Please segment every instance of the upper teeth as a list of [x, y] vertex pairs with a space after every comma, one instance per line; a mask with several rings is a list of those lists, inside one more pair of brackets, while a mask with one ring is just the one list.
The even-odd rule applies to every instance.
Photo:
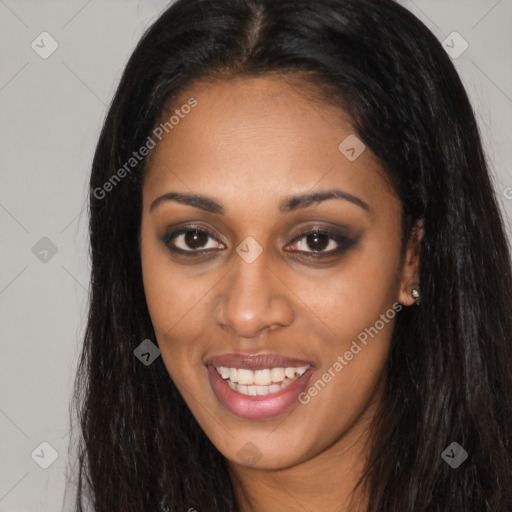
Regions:
[[296, 375], [300, 376], [304, 374], [308, 368], [308, 366], [296, 367], [286, 367], [288, 368], [279, 367], [275, 368], [254, 370], [223, 367], [216, 367], [217, 372], [221, 375], [223, 379], [229, 379], [231, 382], [246, 385], [269, 385], [273, 382], [275, 383], [283, 381], [286, 377], [292, 380]]

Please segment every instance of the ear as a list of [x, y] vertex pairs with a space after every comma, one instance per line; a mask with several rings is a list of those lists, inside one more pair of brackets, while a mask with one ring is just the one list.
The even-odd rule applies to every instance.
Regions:
[[423, 222], [420, 218], [416, 223], [411, 232], [407, 245], [403, 263], [400, 275], [398, 302], [405, 306], [409, 306], [415, 304], [416, 300], [411, 293], [414, 288], [420, 290], [419, 276], [420, 262], [419, 252], [420, 242], [424, 233]]

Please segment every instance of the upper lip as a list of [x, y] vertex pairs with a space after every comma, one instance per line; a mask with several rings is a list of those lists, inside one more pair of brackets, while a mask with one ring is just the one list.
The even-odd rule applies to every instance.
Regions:
[[212, 357], [207, 362], [208, 365], [212, 365], [216, 367], [224, 367], [255, 370], [262, 369], [282, 367], [292, 367], [313, 366], [311, 362], [302, 359], [292, 358], [277, 354], [264, 353], [260, 354], [229, 353], [231, 354], [224, 354]]

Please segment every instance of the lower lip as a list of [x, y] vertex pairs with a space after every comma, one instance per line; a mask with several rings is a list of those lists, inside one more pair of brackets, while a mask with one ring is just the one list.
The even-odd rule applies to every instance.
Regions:
[[215, 395], [221, 404], [227, 408], [230, 412], [240, 417], [247, 419], [265, 419], [277, 416], [287, 410], [289, 407], [298, 402], [298, 396], [306, 387], [314, 369], [310, 367], [305, 373], [292, 383], [286, 387], [274, 393], [266, 395], [252, 396], [244, 395], [233, 390], [229, 387], [213, 365], [208, 365], [209, 381]]

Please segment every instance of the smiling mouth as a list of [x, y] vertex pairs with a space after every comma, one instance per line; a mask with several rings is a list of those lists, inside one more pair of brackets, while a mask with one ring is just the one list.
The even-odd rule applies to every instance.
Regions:
[[239, 353], [227, 353], [214, 356], [205, 361], [208, 374], [208, 381], [215, 396], [220, 404], [230, 412], [240, 418], [252, 420], [264, 420], [273, 418], [278, 416], [299, 403], [297, 397], [303, 392], [315, 370], [314, 362], [303, 359], [268, 352], [255, 354]]
[[223, 378], [226, 384], [234, 391], [243, 395], [252, 396], [263, 396], [279, 392], [300, 378], [308, 369], [310, 365], [296, 367], [285, 367], [265, 368], [256, 370], [219, 366], [214, 366], [219, 375]]

